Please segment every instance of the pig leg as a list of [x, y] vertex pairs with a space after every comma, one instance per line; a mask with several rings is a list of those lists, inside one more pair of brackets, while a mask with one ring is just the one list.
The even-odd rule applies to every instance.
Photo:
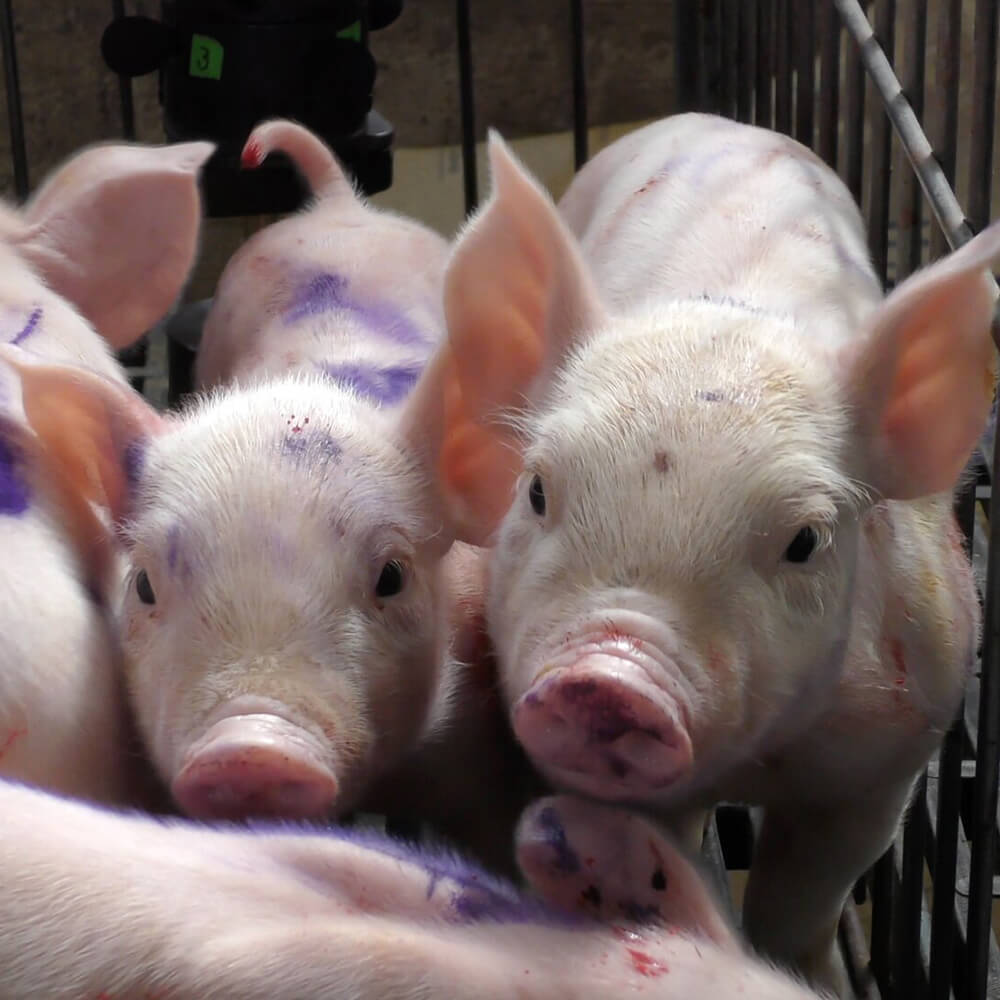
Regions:
[[546, 797], [532, 804], [523, 814], [516, 834], [518, 863], [532, 888], [548, 902], [607, 921], [623, 920], [645, 924], [654, 923], [693, 928], [722, 946], [736, 948], [735, 940], [696, 869], [653, 823], [637, 814], [566, 795]]
[[800, 804], [767, 809], [753, 857], [744, 903], [743, 927], [753, 947], [773, 960], [795, 968], [813, 984], [835, 991], [842, 998], [851, 994], [836, 945], [836, 928], [852, 883], [890, 846], [912, 786], [910, 781], [902, 787], [890, 788], [878, 797], [826, 804]]

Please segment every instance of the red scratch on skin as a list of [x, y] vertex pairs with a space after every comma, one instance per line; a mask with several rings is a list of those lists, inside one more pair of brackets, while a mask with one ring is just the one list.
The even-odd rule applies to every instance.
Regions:
[[666, 965], [654, 959], [645, 953], [628, 947], [626, 950], [630, 957], [634, 968], [642, 975], [651, 978], [660, 976], [669, 971]]
[[890, 642], [890, 648], [896, 671], [895, 683], [898, 685], [904, 684], [907, 673], [907, 668], [905, 663], [903, 645], [900, 639], [892, 639]]
[[259, 144], [256, 140], [251, 140], [245, 147], [241, 155], [241, 168], [246, 169], [254, 169], [260, 166], [264, 159], [264, 153]]
[[27, 728], [13, 730], [9, 733], [7, 739], [0, 748], [0, 758], [12, 747], [16, 740], [23, 736], [26, 736], [28, 731]]

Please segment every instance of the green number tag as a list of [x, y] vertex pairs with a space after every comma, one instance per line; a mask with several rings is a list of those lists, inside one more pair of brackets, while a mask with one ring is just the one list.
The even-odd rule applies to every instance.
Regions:
[[189, 72], [190, 76], [217, 80], [221, 78], [224, 49], [222, 45], [214, 39], [207, 36], [195, 34], [192, 38]]
[[361, 22], [358, 21], [336, 33], [338, 37], [361, 43]]

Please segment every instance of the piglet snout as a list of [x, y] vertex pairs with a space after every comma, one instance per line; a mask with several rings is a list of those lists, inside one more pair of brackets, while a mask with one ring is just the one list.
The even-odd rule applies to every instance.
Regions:
[[584, 657], [574, 665], [552, 670], [543, 675], [514, 706], [513, 723], [516, 735], [539, 768], [558, 784], [606, 799], [625, 799], [662, 789], [684, 775], [691, 767], [694, 754], [682, 707], [671, 693], [655, 685], [639, 667], [613, 654], [596, 654]]
[[198, 819], [236, 819], [265, 816], [299, 819], [319, 818], [330, 812], [335, 802], [338, 788], [335, 776], [323, 761], [323, 756], [313, 737], [300, 728], [274, 715], [242, 715], [224, 719], [212, 726], [203, 738], [192, 747], [171, 786], [174, 798], [186, 814]]

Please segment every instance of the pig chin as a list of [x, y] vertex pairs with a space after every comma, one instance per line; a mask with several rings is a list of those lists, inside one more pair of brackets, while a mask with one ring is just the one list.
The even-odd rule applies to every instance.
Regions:
[[204, 733], [187, 748], [171, 785], [172, 794], [184, 813], [197, 819], [241, 819], [264, 817], [295, 819], [317, 819], [328, 815], [339, 806], [340, 788], [327, 743], [310, 730], [282, 715], [280, 707], [266, 699], [241, 698], [228, 702], [208, 719]]
[[662, 795], [689, 776], [694, 762], [689, 718], [691, 698], [675, 659], [663, 651], [672, 645], [660, 626], [640, 615], [614, 612], [569, 633], [534, 673], [530, 687], [514, 704], [512, 718], [515, 734], [539, 769], [554, 785], [612, 801], [641, 801]]

